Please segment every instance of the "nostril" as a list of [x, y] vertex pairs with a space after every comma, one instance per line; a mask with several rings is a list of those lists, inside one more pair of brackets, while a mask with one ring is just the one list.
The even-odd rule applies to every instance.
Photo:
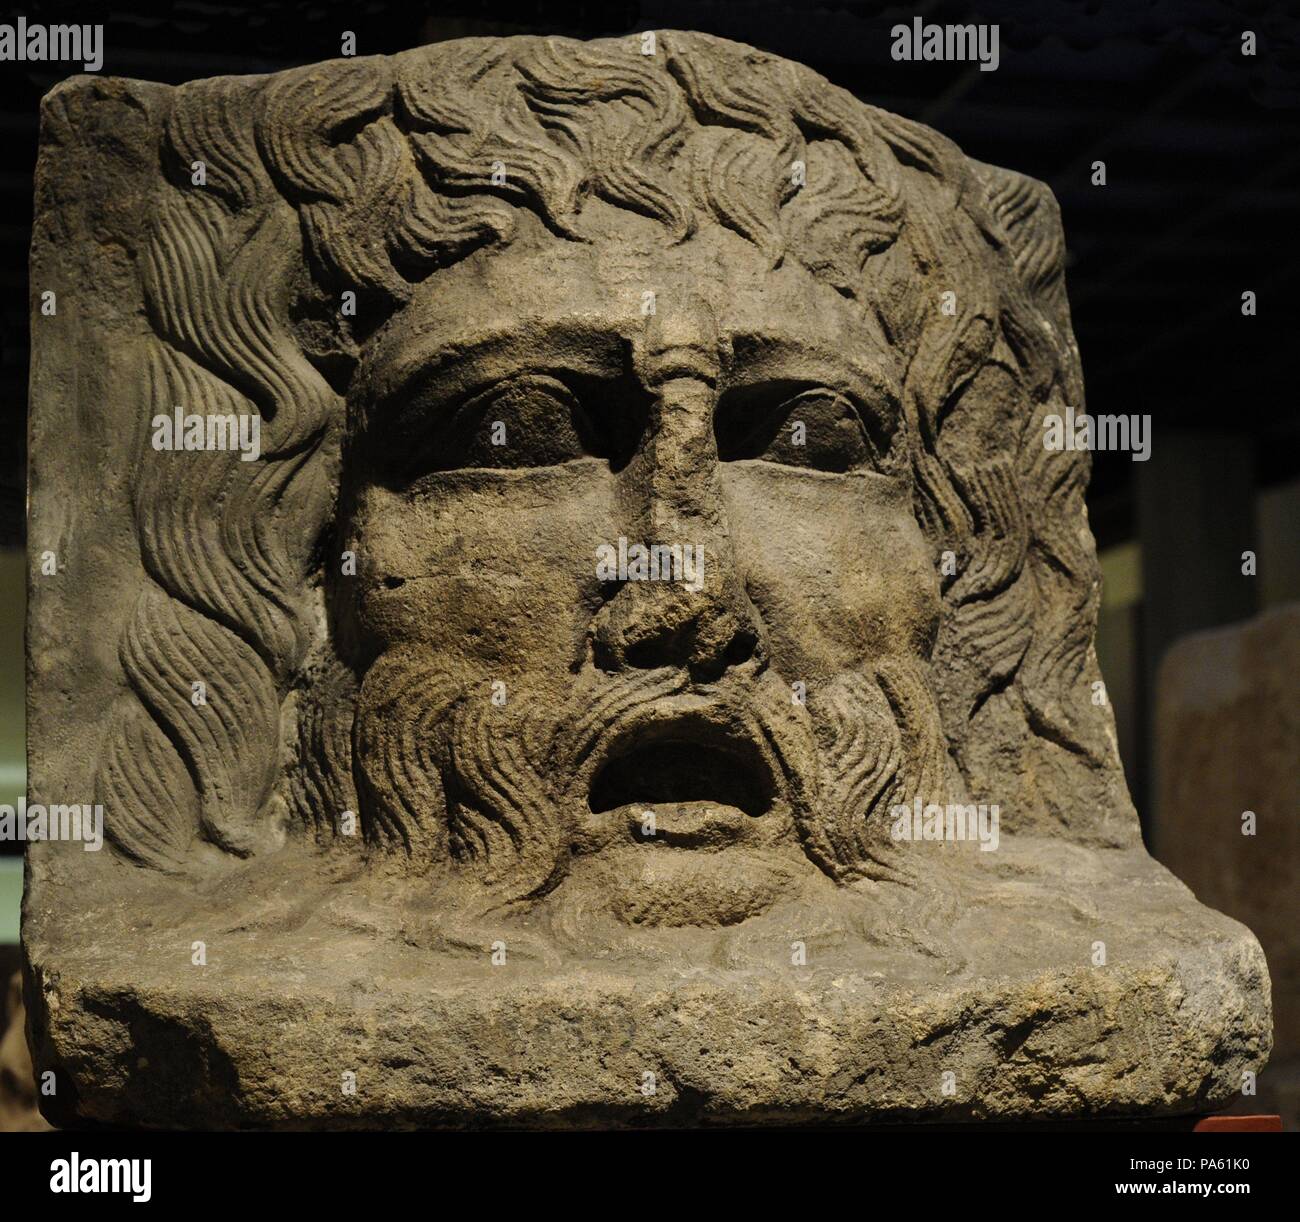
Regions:
[[631, 639], [624, 637], [620, 649], [598, 632], [593, 643], [598, 665], [603, 654], [607, 669], [617, 669], [619, 656], [624, 667], [640, 670], [653, 670], [668, 665], [686, 666], [696, 681], [715, 682], [730, 667], [746, 663], [760, 653], [761, 645], [757, 631], [751, 628], [739, 628], [723, 641], [702, 630], [704, 626], [696, 619], [676, 626], [639, 624], [642, 631]]
[[725, 650], [724, 657], [728, 665], [738, 665], [748, 660], [754, 655], [758, 642], [757, 634], [749, 630], [742, 629], [735, 634]]

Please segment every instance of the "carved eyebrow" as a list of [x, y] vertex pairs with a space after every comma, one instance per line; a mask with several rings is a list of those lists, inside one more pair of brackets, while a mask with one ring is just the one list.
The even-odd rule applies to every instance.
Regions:
[[[512, 318], [486, 335], [481, 330], [463, 339], [417, 335], [403, 342], [395, 339], [371, 356], [371, 368], [360, 388], [357, 404], [366, 423], [374, 416], [387, 416], [416, 385], [449, 405], [527, 370], [548, 371], [565, 370], [596, 378], [616, 378], [626, 373], [634, 338], [599, 318], [543, 318]], [[732, 356], [722, 374], [720, 391], [737, 390], [764, 380], [821, 384], [860, 400], [899, 411], [902, 391], [889, 353], [827, 352], [825, 344], [800, 335], [767, 330], [731, 336]]]
[[818, 384], [870, 403], [879, 403], [893, 410], [901, 410], [901, 383], [896, 370], [896, 363], [888, 353], [863, 353], [846, 350], [829, 353], [825, 345], [797, 335], [763, 333], [734, 336], [732, 340], [733, 354], [723, 379], [723, 390], [742, 389], [760, 382], [798, 382], [809, 386]]
[[566, 370], [591, 377], [617, 377], [626, 367], [627, 340], [621, 333], [587, 320], [547, 320], [511, 319], [508, 325], [485, 335], [480, 331], [462, 340], [422, 336], [375, 354], [359, 405], [368, 419], [373, 414], [384, 415], [417, 385], [449, 404], [527, 370]]

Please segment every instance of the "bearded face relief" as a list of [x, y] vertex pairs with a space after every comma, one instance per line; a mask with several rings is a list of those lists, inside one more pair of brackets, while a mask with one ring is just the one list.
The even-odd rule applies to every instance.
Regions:
[[[943, 780], [940, 732], [925, 673], [940, 615], [939, 582], [915, 515], [898, 361], [878, 323], [793, 261], [775, 270], [754, 245], [714, 223], [677, 245], [661, 225], [594, 205], [584, 217], [583, 240], [560, 244], [549, 234], [476, 254], [431, 279], [373, 343], [352, 412], [346, 547], [364, 559], [345, 611], [349, 632], [371, 651], [357, 706], [367, 820], [437, 844], [454, 868], [475, 870], [521, 897], [540, 895], [572, 876], [630, 922], [725, 925], [762, 911], [812, 873], [842, 880], [889, 873], [888, 796], [902, 801]], [[431, 742], [414, 744], [405, 733], [413, 709], [390, 695], [415, 683], [426, 695]], [[642, 312], [642, 285], [653, 285], [654, 312]], [[436, 762], [436, 781], [407, 751]], [[537, 285], [527, 301], [512, 286]]]
[[[686, 42], [661, 65], [549, 41], [514, 59], [491, 45], [468, 57], [460, 85], [433, 91], [418, 59], [398, 71], [390, 134], [409, 122], [410, 178], [385, 201], [393, 228], [370, 297], [376, 317], [350, 334], [338, 541], [359, 567], [330, 584], [339, 657], [358, 685], [325, 720], [353, 719], [352, 754], [304, 792], [359, 809], [368, 842], [409, 855], [412, 869], [479, 883], [495, 901], [538, 901], [566, 884], [629, 925], [730, 925], [817, 886], [916, 879], [894, 812], [942, 804], [965, 791], [945, 739], [933, 662], [944, 628], [943, 587], [961, 576], [1012, 667], [1028, 648], [1028, 621], [1014, 591], [1028, 543], [1011, 461], [990, 451], [1026, 425], [1030, 357], [1043, 390], [1061, 376], [1027, 320], [998, 342], [998, 254], [985, 211], [904, 239], [905, 157], [922, 155], [892, 119], [880, 130], [787, 65], [750, 54], [735, 60], [743, 88], [702, 73]], [[328, 258], [351, 267], [376, 237], [353, 213], [374, 201], [364, 179], [354, 200], [319, 214]], [[927, 332], [924, 274], [969, 261], [973, 246], [982, 275], [963, 271], [968, 317]], [[940, 419], [954, 434], [982, 430], [961, 491], [934, 451]], [[928, 175], [911, 172], [920, 206], [949, 206], [933, 145]], [[973, 704], [1006, 679], [976, 662], [962, 681]], [[496, 168], [481, 195], [464, 189], [471, 148]], [[321, 744], [307, 737], [302, 768], [320, 772]], [[939, 534], [953, 534], [952, 566], [939, 565]], [[430, 232], [441, 223], [445, 245], [430, 253]]]
[[[283, 74], [256, 88], [214, 81], [179, 90], [164, 125], [164, 165], [181, 175], [224, 123], [228, 153], [207, 153], [209, 192], [169, 187], [152, 221], [144, 287], [161, 336], [154, 377], [159, 399], [259, 404], [263, 461], [214, 460], [203, 481], [153, 490], [137, 508], [146, 567], [156, 575], [124, 637], [123, 661], [140, 700], [101, 757], [102, 783], [154, 801], [159, 759], [180, 786], [163, 817], [120, 823], [114, 843], [134, 861], [179, 871], [209, 844], [247, 858], [273, 849], [302, 826], [335, 841], [345, 811], [373, 867], [454, 887], [449, 906], [531, 905], [566, 892], [629, 926], [730, 926], [797, 896], [941, 884], [948, 865], [917, 843], [993, 803], [1020, 825], [1132, 839], [1106, 714], [1069, 695], [1091, 675], [1096, 560], [1076, 529], [1086, 454], [1043, 454], [1037, 420], [1079, 390], [1061, 283], [1059, 226], [1044, 188], [968, 161], [936, 134], [860, 104], [796, 65], [702, 36], [666, 35], [652, 56], [614, 44], [486, 40]], [[249, 649], [243, 711], [222, 734], [147, 694], [169, 662], [165, 623], [199, 607], [212, 650]], [[205, 588], [191, 572], [176, 523], [211, 519]], [[1088, 816], [1059, 797], [1060, 779], [1099, 797]], [[239, 329], [252, 299], [265, 332]], [[255, 562], [226, 554], [243, 532]]]
[[[713, 1118], [1017, 1116], [1184, 1106], [1226, 1096], [1267, 1051], [1267, 980], [1250, 932], [1199, 906], [1142, 848], [1092, 647], [1100, 585], [1083, 500], [1088, 452], [1045, 448], [1043, 418], [1084, 404], [1056, 205], [1042, 183], [971, 161], [938, 133], [869, 106], [793, 62], [702, 34], [639, 39], [479, 38], [276, 73], [165, 86], [69, 84], [47, 98], [33, 282], [102, 281], [72, 326], [41, 324], [33, 385], [31, 537], [73, 540], [68, 578], [33, 586], [29, 674], [74, 673], [77, 701], [30, 701], [32, 791], [91, 794], [104, 806], [104, 853], [33, 845], [26, 931], [36, 1063], [74, 1076], [67, 1119], [209, 1125], [668, 1122]], [[113, 1067], [138, 1030], [157, 1030], [238, 1083], [187, 1095], [167, 1076]], [[124, 473], [92, 507], [52, 477], [104, 465]], [[313, 1077], [336, 1063], [374, 1086], [339, 1101]], [[96, 415], [45, 369], [92, 368]], [[161, 434], [256, 438], [256, 446], [157, 446]], [[1029, 1024], [1035, 1054], [1006, 1073], [1006, 1033]], [[49, 440], [86, 418], [73, 463]], [[176, 946], [214, 964], [177, 980]], [[1098, 1035], [1094, 1016], [1123, 1012], [1122, 1035]], [[956, 1095], [932, 1087], [956, 1065]]]

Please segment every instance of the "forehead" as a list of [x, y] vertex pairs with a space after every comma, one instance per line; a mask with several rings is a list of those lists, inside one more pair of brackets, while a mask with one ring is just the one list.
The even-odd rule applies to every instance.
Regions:
[[560, 345], [598, 360], [602, 344], [632, 343], [653, 317], [655, 325], [694, 342], [752, 340], [804, 354], [806, 359], [859, 367], [874, 381], [896, 384], [895, 357], [873, 314], [815, 277], [789, 255], [776, 268], [753, 244], [716, 224], [707, 224], [688, 240], [674, 246], [662, 226], [622, 213], [615, 233], [594, 230], [589, 241], [578, 242], [548, 235], [505, 247], [484, 249], [427, 279], [376, 338], [367, 357], [367, 389], [378, 398], [393, 391], [411, 377], [443, 362], [458, 364], [477, 349], [544, 349]]

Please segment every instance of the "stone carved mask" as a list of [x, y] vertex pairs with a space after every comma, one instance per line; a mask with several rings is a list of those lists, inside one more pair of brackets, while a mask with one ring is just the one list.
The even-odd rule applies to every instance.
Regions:
[[[260, 413], [264, 452], [252, 462], [229, 452], [156, 462], [136, 502], [147, 584], [120, 647], [132, 695], [104, 745], [99, 776], [113, 843], [143, 865], [185, 872], [211, 847], [240, 856], [266, 851], [303, 823], [325, 842], [353, 830], [373, 867], [455, 885], [456, 903], [530, 903], [569, 887], [628, 924], [733, 925], [818, 882], [914, 884], [943, 861], [892, 834], [898, 805], [996, 802], [1008, 826], [1111, 841], [1133, 832], [1105, 709], [1091, 701], [1097, 569], [1080, 517], [1086, 455], [1044, 451], [1041, 416], [1081, 396], [1063, 289], [1060, 225], [1049, 194], [1032, 180], [970, 162], [935, 133], [863, 105], [796, 65], [713, 38], [670, 34], [647, 56], [626, 41], [482, 40], [246, 80], [202, 81], [176, 89], [162, 134], [163, 186], [147, 248], [146, 297], [156, 338], [150, 386], [159, 411]], [[206, 708], [188, 699], [191, 671], [220, 689]]]
[[[77, 700], [30, 703], [32, 791], [95, 792], [112, 854], [32, 846], [26, 923], [37, 1059], [77, 1082], [64, 1114], [185, 1123], [393, 1123], [601, 1115], [926, 1116], [1186, 1107], [1226, 1095], [1267, 1050], [1267, 977], [1250, 933], [1202, 908], [1143, 852], [1093, 651], [1099, 576], [1083, 503], [1088, 453], [1044, 446], [1044, 418], [1084, 404], [1055, 201], [1041, 183], [969, 160], [936, 132], [865, 105], [797, 64], [708, 36], [667, 32], [648, 40], [475, 39], [253, 77], [187, 83], [69, 82], [46, 99], [32, 281], [71, 294], [80, 312], [38, 329], [33, 390], [32, 547], [56, 540], [72, 576], [32, 587], [30, 683], [71, 675]], [[153, 428], [172, 414], [257, 419], [258, 450], [156, 448]], [[370, 1072], [387, 1093], [336, 1100], [318, 1076], [333, 1064]], [[125, 1031], [167, 1030], [166, 1073], [137, 1073]], [[220, 947], [220, 971], [175, 975], [174, 949], [201, 937]], [[100, 503], [64, 498], [50, 472], [106, 470]], [[980, 809], [997, 809], [997, 843], [960, 837]], [[649, 1063], [681, 1089], [627, 1094]], [[65, 358], [81, 370], [74, 394], [57, 373]], [[1124, 954], [1103, 972], [1094, 957], [1108, 943]], [[956, 1094], [930, 1089], [956, 1064]]]

